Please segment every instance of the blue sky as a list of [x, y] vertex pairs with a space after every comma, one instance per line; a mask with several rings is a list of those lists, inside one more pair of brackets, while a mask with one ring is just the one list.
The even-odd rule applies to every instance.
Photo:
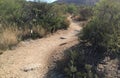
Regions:
[[[55, 0], [41, 0], [39, 1], [51, 3], [52, 2], [57, 1]], [[35, 1], [33, 0], [26, 0], [29, 1]]]

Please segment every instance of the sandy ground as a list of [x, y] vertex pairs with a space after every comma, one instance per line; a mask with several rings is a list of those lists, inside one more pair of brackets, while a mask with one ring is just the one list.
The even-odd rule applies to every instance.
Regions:
[[0, 56], [0, 78], [43, 78], [45, 74], [48, 71], [49, 61], [52, 55], [55, 51], [56, 50], [60, 48], [65, 50], [66, 49], [71, 47], [77, 44], [78, 42], [78, 37], [76, 35], [81, 29], [80, 24], [78, 22], [72, 21], [70, 17], [68, 17], [71, 23], [69, 28], [67, 29], [69, 30], [61, 30], [46, 38], [39, 39], [35, 40], [26, 41], [24, 42], [20, 42], [18, 46], [15, 50], [9, 50], [5, 52], [1, 55]]

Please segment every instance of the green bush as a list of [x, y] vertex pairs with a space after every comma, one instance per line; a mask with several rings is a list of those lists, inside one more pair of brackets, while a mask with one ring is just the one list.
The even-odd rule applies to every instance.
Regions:
[[67, 63], [67, 65], [64, 69], [64, 71], [66, 78], [97, 78], [98, 77], [96, 73], [94, 73], [96, 72], [92, 70], [92, 65], [85, 63], [85, 58], [83, 53], [85, 52], [83, 51], [84, 52], [71, 51], [69, 55], [69, 59]]
[[71, 14], [77, 14], [78, 10], [78, 9], [77, 5], [72, 4], [68, 4], [70, 5], [67, 5], [67, 10], [66, 11]]
[[[16, 45], [20, 40], [25, 40], [29, 38], [35, 39], [38, 38], [44, 37], [46, 34], [53, 33], [58, 30], [61, 29], [67, 29], [69, 25], [69, 21], [67, 19], [66, 21], [65, 9], [63, 10], [64, 5], [61, 6], [56, 4], [50, 4], [38, 2], [28, 2], [25, 0], [0, 0], [0, 28], [3, 28], [2, 32], [0, 29], [0, 49], [7, 49], [11, 47], [12, 45]], [[14, 28], [19, 31], [20, 31], [20, 33], [16, 32], [17, 31], [11, 30]], [[8, 36], [8, 33], [10, 33], [10, 36]]]
[[96, 6], [96, 8], [94, 8], [94, 13], [95, 11], [93, 18], [91, 20], [83, 30], [81, 38], [84, 41], [90, 43], [93, 47], [97, 47], [98, 48], [103, 47], [101, 48], [105, 51], [103, 52], [108, 52], [109, 54], [115, 52], [115, 53], [119, 52], [120, 48], [120, 11], [119, 4], [120, 6], [119, 0], [101, 0]]
[[[21, 32], [21, 37], [27, 38], [34, 37], [34, 38], [37, 37], [42, 37], [48, 33], [52, 33], [60, 29], [67, 29], [67, 28], [69, 24], [69, 22], [66, 22], [65, 18], [66, 20], [65, 11], [61, 9], [64, 7], [56, 4], [51, 4], [36, 2], [28, 2], [24, 0], [9, 0], [11, 1], [5, 0], [1, 0], [0, 3], [0, 24], [7, 26], [12, 25], [10, 26], [15, 25], [22, 31], [24, 32], [22, 34]], [[31, 29], [34, 32], [32, 33], [31, 34]], [[38, 31], [39, 28], [39, 33]]]
[[21, 17], [22, 6], [25, 1], [26, 0], [0, 0], [0, 23], [3, 22], [4, 24], [7, 23], [15, 23], [19, 18], [20, 17]]
[[81, 21], [84, 20], [82, 21], [87, 20], [91, 17], [92, 17], [93, 13], [93, 9], [92, 8], [94, 7], [84, 7], [82, 8], [81, 8], [79, 13], [80, 15], [79, 19], [77, 20]]
[[62, 14], [64, 14], [64, 11], [61, 11], [61, 9], [62, 7], [52, 4], [43, 3], [35, 2], [27, 2], [25, 6], [24, 5], [24, 10], [23, 14], [24, 14], [22, 18], [24, 20], [23, 24], [26, 25], [26, 23], [29, 27], [30, 25], [30, 29], [35, 28], [32, 26], [38, 26], [39, 24], [40, 28], [44, 28], [46, 32], [51, 32], [49, 33], [57, 31], [59, 29], [63, 29], [67, 27], [65, 23], [67, 22], [64, 21], [66, 17]]

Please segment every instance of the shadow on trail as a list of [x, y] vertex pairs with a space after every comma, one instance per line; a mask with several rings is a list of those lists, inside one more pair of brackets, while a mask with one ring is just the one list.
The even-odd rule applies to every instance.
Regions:
[[[64, 75], [65, 71], [64, 73], [64, 68], [68, 66], [68, 62], [71, 62], [69, 61], [71, 56], [70, 57], [70, 52], [73, 51], [74, 52], [78, 52], [78, 54], [80, 58], [78, 58], [77, 62], [82, 62], [78, 64], [82, 64], [76, 67], [80, 67], [76, 69], [79, 70], [83, 70], [84, 72], [84, 66], [83, 65], [87, 64], [91, 65], [94, 72], [98, 72], [96, 70], [97, 65], [101, 63], [103, 59], [107, 56], [103, 54], [105, 53], [99, 52], [95, 52], [99, 50], [97, 48], [97, 50], [90, 46], [86, 46], [82, 43], [78, 44], [68, 49], [63, 52], [64, 56], [64, 58], [60, 60], [59, 59], [57, 60], [53, 60], [54, 66], [50, 67], [50, 69], [46, 75], [48, 75], [44, 78], [65, 78], [65, 73]], [[82, 61], [78, 61], [81, 60], [82, 59]]]

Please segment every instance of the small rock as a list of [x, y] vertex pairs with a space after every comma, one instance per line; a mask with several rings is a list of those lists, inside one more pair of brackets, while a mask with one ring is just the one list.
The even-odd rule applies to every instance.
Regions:
[[40, 64], [30, 64], [25, 66], [21, 69], [21, 70], [25, 72], [32, 71], [40, 67]]
[[67, 38], [61, 37], [59, 38], [61, 39], [65, 39]]

